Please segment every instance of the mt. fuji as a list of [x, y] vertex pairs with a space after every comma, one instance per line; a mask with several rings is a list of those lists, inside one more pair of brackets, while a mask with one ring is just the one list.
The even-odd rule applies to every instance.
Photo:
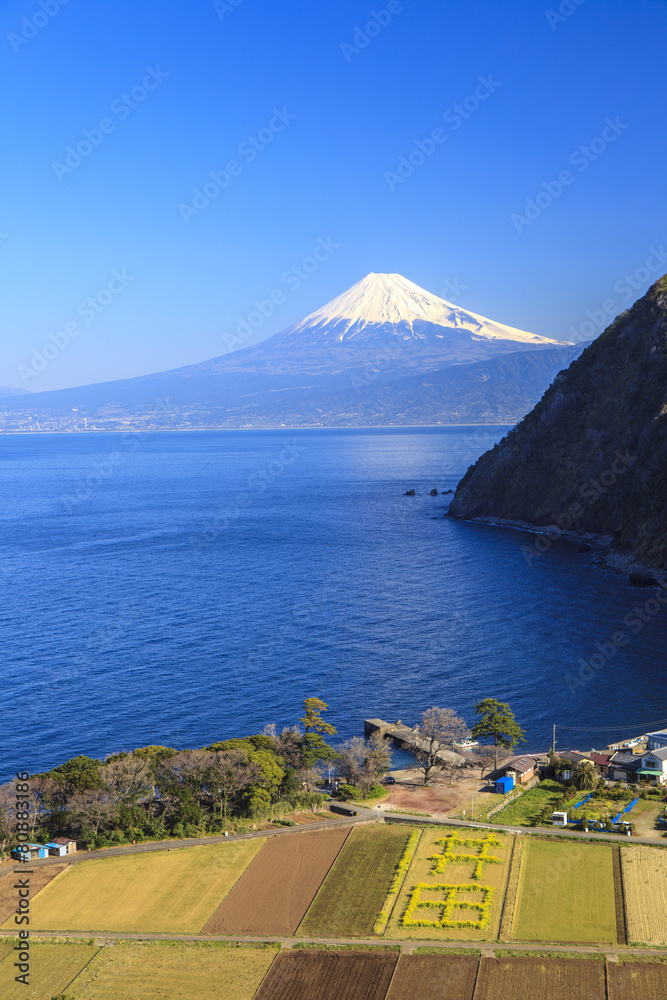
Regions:
[[[429, 423], [514, 422], [535, 404], [560, 369], [567, 366], [580, 349], [568, 343], [538, 336], [497, 322], [450, 303], [397, 274], [370, 274], [320, 309], [264, 341], [197, 364], [131, 379], [28, 395], [0, 401], [0, 428], [7, 430], [123, 428], [130, 426], [189, 427], [253, 427]], [[229, 341], [244, 344], [260, 311], [240, 320], [236, 335]]]
[[411, 372], [465, 362], [485, 360], [510, 351], [564, 347], [564, 343], [510, 327], [458, 307], [427, 291], [398, 274], [371, 274], [298, 323], [256, 345], [205, 363], [221, 370], [251, 370], [258, 362], [276, 372], [323, 374], [377, 363], [379, 351], [384, 372], [409, 368]]

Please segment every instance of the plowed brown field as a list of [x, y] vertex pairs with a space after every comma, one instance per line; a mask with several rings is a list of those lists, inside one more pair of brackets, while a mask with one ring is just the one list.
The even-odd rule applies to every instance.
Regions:
[[564, 1000], [606, 1000], [605, 969], [603, 962], [581, 959], [566, 959], [513, 958], [509, 959], [482, 959], [475, 992], [475, 1000]]
[[31, 899], [54, 878], [68, 866], [67, 862], [62, 865], [46, 866], [34, 869], [32, 874], [27, 875], [23, 872], [9, 873], [0, 880], [0, 925], [6, 921], [16, 910], [18, 903], [18, 892], [14, 887], [18, 879], [29, 879], [29, 886]]
[[250, 866], [241, 877], [204, 929], [206, 934], [264, 934], [277, 936], [294, 934], [349, 833], [348, 827], [315, 832], [280, 835], [269, 839]]
[[402, 955], [400, 959], [386, 1000], [466, 1000], [472, 1000], [479, 958], [473, 956], [451, 955]]
[[394, 953], [345, 952], [309, 950], [282, 952], [278, 955], [262, 985], [255, 996], [255, 1000], [384, 1000], [399, 956]]
[[641, 998], [641, 1000], [665, 1000], [667, 996], [667, 964], [662, 963], [636, 962], [626, 963], [608, 963], [608, 978], [609, 1000], [630, 1000], [630, 998]]

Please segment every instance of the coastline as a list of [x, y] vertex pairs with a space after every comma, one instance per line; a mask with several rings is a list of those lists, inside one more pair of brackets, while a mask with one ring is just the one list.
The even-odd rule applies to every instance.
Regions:
[[[595, 565], [613, 572], [620, 576], [627, 576], [631, 585], [641, 587], [656, 586], [667, 590], [667, 573], [635, 559], [631, 553], [622, 551], [614, 547], [612, 536], [599, 533], [584, 532], [571, 529], [563, 530], [554, 525], [538, 526], [526, 521], [486, 516], [470, 518], [452, 516], [448, 511], [444, 517], [464, 523], [485, 524], [522, 532], [545, 539], [551, 544], [551, 540], [566, 540], [576, 544], [589, 546]], [[536, 556], [542, 551], [534, 542]]]

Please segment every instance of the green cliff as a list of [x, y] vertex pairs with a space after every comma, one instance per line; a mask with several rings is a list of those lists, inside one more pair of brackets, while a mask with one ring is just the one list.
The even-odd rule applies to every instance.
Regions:
[[561, 372], [533, 410], [497, 445], [468, 470], [457, 489], [449, 511], [454, 518], [488, 518], [522, 522], [611, 536], [613, 548], [649, 566], [667, 568], [667, 276], [659, 279], [639, 301], [621, 315], [565, 371]]

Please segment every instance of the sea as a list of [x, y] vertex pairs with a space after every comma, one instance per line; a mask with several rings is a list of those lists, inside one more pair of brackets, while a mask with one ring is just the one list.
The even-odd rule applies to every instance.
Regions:
[[667, 723], [667, 611], [636, 617], [652, 594], [597, 566], [572, 543], [557, 541], [540, 553], [531, 534], [446, 518], [451, 492], [470, 464], [505, 435], [508, 427], [468, 427], [38, 434], [0, 436], [0, 633], [2, 637], [0, 779], [7, 780], [17, 771], [44, 771], [79, 753], [97, 757], [150, 744], [187, 748], [296, 723], [305, 697], [321, 697], [341, 740], [362, 733], [366, 717], [413, 723], [431, 705], [453, 708], [473, 725], [475, 702], [489, 696], [508, 702], [527, 735], [520, 749], [531, 753], [549, 747], [554, 723], [558, 749], [598, 747]]

